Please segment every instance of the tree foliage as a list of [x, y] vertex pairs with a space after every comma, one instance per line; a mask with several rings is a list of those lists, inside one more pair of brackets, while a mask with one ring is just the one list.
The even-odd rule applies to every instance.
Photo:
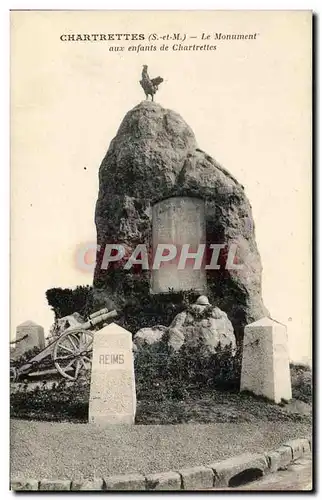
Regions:
[[88, 285], [84, 286], [78, 286], [74, 289], [68, 288], [51, 288], [46, 291], [46, 295], [47, 301], [55, 316], [55, 320], [71, 314], [77, 312], [85, 317], [91, 308], [92, 294], [92, 287]]

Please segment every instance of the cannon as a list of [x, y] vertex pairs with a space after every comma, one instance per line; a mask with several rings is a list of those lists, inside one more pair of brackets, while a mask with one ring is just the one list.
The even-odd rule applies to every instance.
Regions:
[[66, 379], [74, 381], [78, 378], [80, 372], [84, 370], [89, 370], [91, 366], [92, 351], [93, 343], [93, 336], [96, 331], [90, 330], [98, 325], [118, 316], [117, 310], [109, 310], [105, 308], [98, 311], [90, 315], [87, 321], [76, 327], [70, 327], [63, 332], [61, 336], [50, 343], [41, 351], [21, 366], [19, 367], [10, 366], [10, 377], [11, 381], [18, 381], [22, 376], [26, 376], [37, 369], [42, 361], [50, 355], [54, 366], [54, 371], [56, 371]]

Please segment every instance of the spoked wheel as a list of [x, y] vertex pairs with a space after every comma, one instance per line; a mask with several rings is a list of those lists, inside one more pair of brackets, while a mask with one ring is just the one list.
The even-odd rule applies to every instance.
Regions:
[[12, 366], [10, 368], [10, 381], [12, 382], [16, 382], [18, 379], [18, 373], [16, 368]]
[[90, 331], [79, 329], [64, 333], [57, 341], [53, 351], [53, 358], [54, 364], [58, 372], [64, 377], [70, 380], [76, 380], [80, 372], [85, 371], [90, 369], [92, 360], [93, 333]]

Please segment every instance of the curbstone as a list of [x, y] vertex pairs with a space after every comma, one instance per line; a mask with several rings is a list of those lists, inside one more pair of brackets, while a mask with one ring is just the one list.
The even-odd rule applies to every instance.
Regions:
[[194, 467], [181, 469], [178, 471], [181, 476], [182, 480], [182, 488], [185, 490], [196, 490], [210, 488], [214, 487], [214, 472], [210, 467], [200, 466]]
[[129, 474], [110, 476], [105, 480], [100, 478], [77, 480], [52, 480], [44, 479], [39, 481], [34, 479], [13, 479], [10, 483], [11, 490], [16, 491], [91, 491], [114, 490], [118, 491], [125, 490], [131, 491], [146, 490], [162, 490], [166, 491], [177, 490], [201, 490], [234, 486], [233, 482], [252, 478], [259, 473], [263, 475], [267, 472], [275, 472], [281, 468], [290, 464], [312, 450], [312, 437], [291, 440], [283, 444], [278, 448], [262, 454], [247, 453], [205, 466], [197, 466], [184, 468], [177, 471], [171, 471], [152, 473], [144, 475], [135, 473]]
[[275, 472], [282, 466], [287, 465], [286, 458], [285, 458], [283, 462], [282, 455], [283, 457], [282, 452], [277, 451], [279, 450], [273, 450], [275, 451], [270, 451], [265, 453], [266, 458], [267, 458], [269, 470], [271, 473]]
[[309, 453], [311, 450], [311, 445], [309, 439], [303, 439], [303, 448], [304, 454], [307, 453]]
[[72, 481], [71, 488], [72, 491], [84, 491], [82, 490], [91, 491], [99, 491], [104, 489], [104, 483], [103, 479], [95, 478], [91, 480], [88, 480]]
[[145, 490], [145, 477], [140, 474], [129, 474], [127, 475], [118, 475], [107, 477], [105, 481], [107, 491], [108, 490]]
[[34, 490], [32, 491], [38, 490], [39, 482], [39, 481], [32, 479], [28, 480], [15, 480], [11, 481], [10, 486], [11, 484], [11, 490], [18, 491], [27, 491]]
[[149, 490], [181, 490], [181, 477], [179, 473], [171, 471], [168, 472], [156, 473], [146, 475], [146, 489]]
[[312, 437], [311, 436], [307, 438], [309, 444], [310, 450], [311, 452], [312, 450]]
[[274, 452], [278, 454], [279, 458], [279, 463], [278, 468], [282, 466], [285, 466], [289, 464], [292, 460], [292, 449], [288, 446], [281, 445], [280, 447], [274, 450]]
[[309, 446], [308, 440], [306, 439], [295, 439], [287, 442], [282, 445], [286, 446], [291, 448], [292, 452], [292, 459], [295, 460], [302, 457], [304, 455], [305, 449], [308, 450]]
[[63, 491], [67, 490], [69, 491], [71, 487], [71, 481], [69, 480], [60, 480], [56, 479], [58, 480], [42, 480], [40, 481], [39, 490], [44, 491]]
[[215, 476], [215, 487], [228, 487], [231, 479], [235, 476], [241, 473], [250, 469], [260, 470], [264, 474], [268, 469], [268, 464], [266, 456], [258, 454], [245, 453], [241, 455], [234, 457], [209, 465], [214, 472]]

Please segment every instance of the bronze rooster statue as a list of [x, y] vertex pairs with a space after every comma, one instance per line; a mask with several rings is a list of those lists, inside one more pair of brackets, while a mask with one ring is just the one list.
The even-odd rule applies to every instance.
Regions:
[[144, 64], [142, 72], [142, 79], [140, 83], [145, 93], [147, 100], [149, 95], [151, 96], [153, 102], [154, 98], [154, 95], [158, 89], [159, 84], [163, 82], [163, 78], [159, 77], [158, 77], [151, 79], [150, 78], [148, 74], [148, 66]]

